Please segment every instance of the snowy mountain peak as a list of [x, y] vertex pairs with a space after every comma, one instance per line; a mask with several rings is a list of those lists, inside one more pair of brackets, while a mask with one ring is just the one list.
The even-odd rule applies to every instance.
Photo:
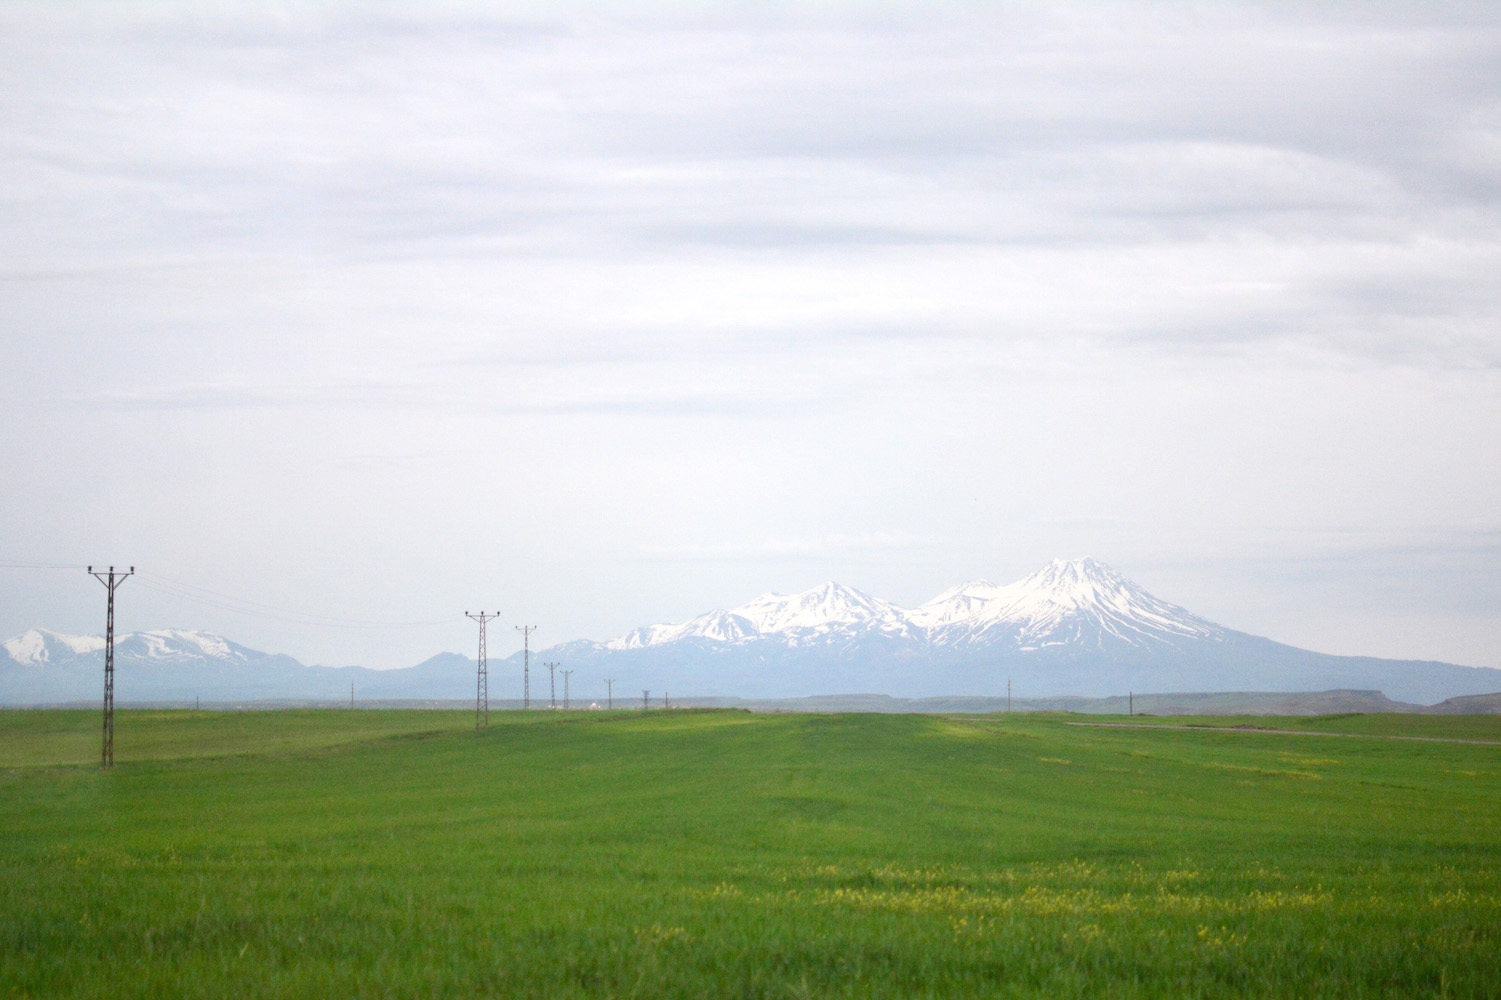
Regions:
[[1029, 593], [1064, 606], [1082, 608], [1103, 602], [1112, 603], [1121, 595], [1135, 592], [1144, 593], [1112, 569], [1088, 557], [1074, 560], [1056, 559], [1013, 586], [1019, 591]]
[[192, 630], [167, 629], [133, 633], [116, 640], [117, 651], [132, 653], [149, 659], [180, 658], [186, 656], [202, 656], [214, 659], [243, 659], [244, 655], [225, 638], [217, 634]]
[[644, 649], [690, 639], [733, 645], [776, 637], [798, 645], [811, 638], [856, 642], [875, 633], [932, 647], [1005, 646], [1025, 651], [1080, 642], [1093, 647], [1175, 642], [1187, 638], [1222, 639], [1223, 629], [1156, 598], [1095, 559], [1055, 560], [1017, 583], [999, 587], [984, 578], [962, 584], [909, 611], [832, 581], [794, 595], [768, 594], [730, 610], [717, 610], [682, 623], [645, 626], [603, 645], [612, 650]]
[[692, 638], [725, 643], [736, 643], [769, 635], [794, 633], [802, 630], [823, 631], [843, 627], [898, 626], [904, 622], [904, 613], [896, 606], [834, 582], [829, 582], [796, 594], [767, 594], [731, 610], [715, 610], [681, 623], [644, 626], [604, 644], [606, 648], [614, 650], [640, 649]]
[[751, 622], [760, 633], [782, 632], [791, 629], [818, 629], [826, 626], [898, 619], [903, 613], [896, 606], [834, 582], [829, 582], [803, 592], [791, 595], [767, 594], [730, 612]]
[[932, 628], [971, 618], [982, 608], [1000, 596], [1005, 588], [998, 587], [985, 578], [971, 581], [945, 591], [908, 614], [913, 624], [923, 628]]
[[42, 666], [56, 659], [63, 659], [102, 650], [105, 644], [103, 637], [66, 635], [39, 628], [33, 628], [0, 644], [6, 654], [15, 662], [29, 666]]
[[1161, 601], [1105, 565], [1088, 558], [1072, 560], [1056, 560], [1017, 583], [1000, 589], [995, 600], [979, 611], [967, 625], [965, 639], [990, 639], [998, 633], [1011, 633], [1018, 648], [1025, 650], [1081, 642], [1094, 646], [1112, 643], [1135, 645], [1151, 642], [1170, 642], [1183, 638], [1220, 639], [1224, 630], [1178, 607]]
[[[121, 634], [116, 637], [116, 656], [151, 661], [177, 661], [200, 658], [228, 661], [244, 661], [260, 655], [237, 645], [214, 633], [192, 630], [167, 629]], [[105, 646], [104, 637], [66, 635], [35, 627], [0, 644], [7, 656], [18, 664], [35, 667], [66, 661], [101, 652]]]

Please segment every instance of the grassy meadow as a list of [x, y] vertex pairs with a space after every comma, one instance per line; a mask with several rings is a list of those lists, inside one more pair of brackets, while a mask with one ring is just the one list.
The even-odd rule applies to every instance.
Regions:
[[[472, 713], [403, 711], [119, 712], [115, 770], [97, 769], [99, 715], [92, 712], [0, 712], [0, 996], [161, 997], [973, 997], [1495, 997], [1501, 994], [1501, 746], [1196, 729], [1079, 727], [1070, 716], [756, 715], [737, 712], [492, 713], [488, 731], [475, 733]], [[1241, 725], [1501, 741], [1501, 718], [1358, 716], [1304, 720], [1088, 720]]]

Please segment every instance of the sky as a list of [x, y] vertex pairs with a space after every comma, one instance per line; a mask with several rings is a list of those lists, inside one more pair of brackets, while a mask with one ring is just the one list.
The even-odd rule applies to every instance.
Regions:
[[119, 629], [198, 628], [311, 663], [399, 667], [476, 643], [466, 611], [501, 611], [490, 654], [520, 648], [514, 625], [537, 625], [532, 647], [615, 634], [833, 580], [909, 607], [967, 579], [1016, 580], [1054, 557], [1100, 559], [1162, 598], [1229, 627], [1319, 651], [1501, 665], [1501, 5], [1482, 3], [255, 4], [11, 3], [0, 17], [0, 631], [102, 632], [105, 592], [79, 566], [137, 566], [118, 594]]

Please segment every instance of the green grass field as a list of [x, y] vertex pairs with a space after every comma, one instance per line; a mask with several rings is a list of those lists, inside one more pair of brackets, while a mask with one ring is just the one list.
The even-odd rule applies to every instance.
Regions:
[[[266, 712], [262, 713], [120, 712], [115, 770], [99, 772], [97, 713], [0, 712], [0, 996], [199, 997], [777, 997], [1496, 996], [1501, 995], [1501, 746], [1196, 730], [1086, 728], [1056, 716], [759, 715], [729, 712], [492, 714], [489, 731], [477, 735], [467, 712]], [[1501, 740], [1497, 718], [1388, 716], [1248, 721], [1261, 726]]]

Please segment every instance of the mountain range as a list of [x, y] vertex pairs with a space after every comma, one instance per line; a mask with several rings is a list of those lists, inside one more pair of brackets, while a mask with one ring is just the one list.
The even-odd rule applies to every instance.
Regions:
[[[1020, 696], [1108, 696], [1136, 692], [1379, 690], [1395, 700], [1427, 704], [1459, 696], [1501, 692], [1501, 670], [1432, 662], [1336, 656], [1303, 650], [1223, 627], [1155, 597], [1099, 562], [1056, 560], [1024, 579], [1002, 587], [981, 579], [951, 589], [910, 610], [832, 582], [793, 595], [769, 594], [735, 608], [710, 611], [682, 623], [646, 625], [612, 640], [567, 642], [532, 653], [532, 704], [547, 704], [545, 661], [560, 662], [571, 671], [575, 701], [599, 699], [610, 677], [621, 700], [640, 692], [790, 698], [866, 692], [905, 698], [1004, 695], [1009, 687]], [[475, 661], [458, 653], [442, 653], [412, 668], [382, 671], [306, 666], [289, 657], [253, 651], [210, 633], [170, 629], [125, 635], [116, 640], [117, 696], [122, 702], [203, 699], [343, 699], [352, 683], [362, 699], [472, 699], [475, 688]], [[32, 630], [0, 644], [0, 703], [27, 704], [85, 701], [100, 697], [103, 639]], [[521, 696], [522, 655], [490, 661], [489, 693], [496, 700]]]

